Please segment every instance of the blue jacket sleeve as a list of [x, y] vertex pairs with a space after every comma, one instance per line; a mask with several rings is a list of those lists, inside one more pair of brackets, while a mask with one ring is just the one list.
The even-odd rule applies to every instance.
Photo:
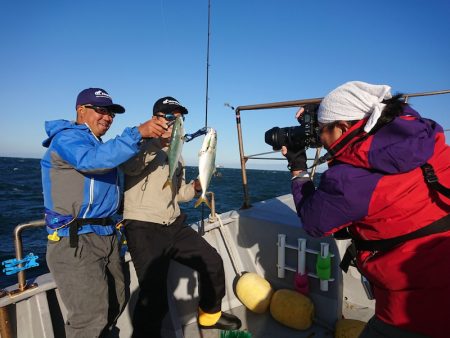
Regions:
[[347, 224], [361, 219], [367, 215], [372, 194], [381, 175], [372, 173], [363, 169], [344, 164], [339, 164], [326, 171], [321, 177], [321, 181], [317, 191], [312, 188], [312, 183], [304, 182], [295, 179], [292, 183], [292, 192], [298, 215], [302, 220], [303, 226], [306, 232], [313, 236], [318, 237], [332, 233]]
[[126, 128], [122, 134], [104, 143], [96, 140], [89, 134], [83, 131], [74, 131], [61, 132], [55, 137], [52, 143], [52, 147], [59, 155], [63, 159], [73, 166], [76, 169], [82, 172], [99, 173], [113, 169], [133, 156], [138, 153], [141, 136], [136, 127], [132, 128]]

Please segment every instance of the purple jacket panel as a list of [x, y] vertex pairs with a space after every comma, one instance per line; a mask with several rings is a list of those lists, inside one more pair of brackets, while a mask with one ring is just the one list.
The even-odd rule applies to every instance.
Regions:
[[310, 188], [306, 189], [302, 186], [309, 184], [296, 179], [292, 183], [292, 192], [297, 210], [298, 214], [302, 220], [305, 231], [312, 236], [319, 237], [334, 231], [346, 224], [364, 218], [368, 213], [371, 196], [378, 182], [382, 178], [381, 174], [372, 172], [368, 170], [351, 166], [351, 165], [339, 163], [333, 166], [322, 174], [320, 185], [316, 191]]
[[371, 168], [390, 174], [404, 173], [421, 166], [431, 157], [434, 151], [436, 132], [443, 129], [433, 121], [421, 118], [418, 113], [408, 106], [404, 111], [404, 115], [411, 115], [420, 118], [417, 120], [405, 120], [398, 117], [392, 122], [379, 130], [374, 136], [370, 148], [368, 159]]

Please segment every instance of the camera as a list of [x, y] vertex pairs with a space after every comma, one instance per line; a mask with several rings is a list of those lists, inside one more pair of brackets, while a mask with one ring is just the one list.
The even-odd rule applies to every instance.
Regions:
[[321, 146], [317, 116], [317, 111], [320, 104], [309, 104], [304, 106], [303, 105], [304, 111], [298, 119], [300, 126], [284, 127], [285, 128], [274, 127], [265, 132], [265, 143], [272, 146], [273, 150], [280, 150], [283, 145], [292, 150], [297, 150], [311, 148], [316, 148]]

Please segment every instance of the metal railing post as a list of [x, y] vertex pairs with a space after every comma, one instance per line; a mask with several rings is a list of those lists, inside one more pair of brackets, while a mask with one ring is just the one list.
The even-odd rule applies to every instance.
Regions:
[[243, 203], [242, 208], [245, 209], [249, 208], [251, 206], [249, 197], [248, 186], [246, 171], [246, 159], [244, 155], [243, 141], [242, 136], [241, 122], [240, 111], [239, 107], [235, 109], [236, 117], [236, 122], [238, 137], [240, 157], [241, 170], [243, 187], [244, 200]]

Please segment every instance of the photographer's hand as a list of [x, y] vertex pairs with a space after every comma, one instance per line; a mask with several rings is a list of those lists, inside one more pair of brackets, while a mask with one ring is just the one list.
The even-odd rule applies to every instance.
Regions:
[[300, 107], [300, 108], [297, 112], [295, 116], [296, 119], [298, 120], [301, 116], [305, 110], [303, 107]]
[[307, 168], [306, 162], [307, 160], [306, 153], [305, 149], [297, 150], [291, 150], [284, 146], [283, 146], [281, 150], [281, 153], [287, 158], [288, 162], [288, 168], [292, 173], [294, 176], [298, 175], [301, 171], [305, 171]]

